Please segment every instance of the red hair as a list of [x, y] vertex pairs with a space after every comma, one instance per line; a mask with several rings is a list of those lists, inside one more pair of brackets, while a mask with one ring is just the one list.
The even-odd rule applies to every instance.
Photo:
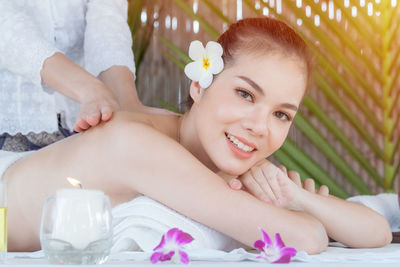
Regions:
[[312, 57], [308, 47], [301, 37], [290, 27], [282, 21], [267, 17], [259, 17], [257, 18], [246, 18], [230, 25], [230, 27], [219, 37], [218, 41], [221, 45], [223, 49], [223, 58], [225, 66], [233, 64], [236, 54], [243, 52], [262, 54], [273, 53], [282, 53], [289, 56], [296, 56], [305, 63], [307, 74], [307, 81], [309, 81], [312, 70]]

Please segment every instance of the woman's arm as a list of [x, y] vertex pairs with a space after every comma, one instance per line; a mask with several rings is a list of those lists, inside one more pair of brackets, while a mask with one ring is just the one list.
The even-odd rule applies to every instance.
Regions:
[[381, 247], [390, 243], [392, 239], [391, 229], [387, 220], [382, 216], [371, 209], [360, 204], [347, 201], [331, 196], [322, 196], [302, 189], [302, 194], [298, 201], [300, 209], [318, 219], [324, 225], [329, 237], [350, 247], [356, 247], [360, 248], [371, 247]]
[[290, 209], [308, 213], [317, 219], [324, 225], [329, 237], [346, 245], [352, 247], [381, 247], [391, 242], [392, 237], [389, 225], [385, 218], [367, 207], [331, 196], [324, 195], [323, 190], [316, 194], [313, 180], [307, 179], [304, 183], [304, 189], [300, 182], [300, 177], [297, 173], [289, 172], [289, 178], [284, 169], [280, 169], [267, 161], [262, 161], [241, 177], [241, 179], [247, 190], [260, 199], [265, 199], [270, 203]]
[[[69, 176], [78, 178], [86, 188], [100, 189], [110, 196], [113, 204], [127, 201], [138, 193], [144, 194], [199, 222], [226, 234], [247, 245], [252, 246], [254, 241], [261, 237], [258, 227], [262, 227], [270, 235], [280, 233], [285, 244], [310, 253], [318, 253], [324, 250], [328, 241], [326, 233], [321, 223], [306, 213], [291, 211], [263, 203], [246, 192], [231, 190], [223, 179], [208, 169], [183, 147], [175, 141], [145, 124], [132, 121], [130, 113], [118, 114], [111, 121], [78, 135], [49, 146], [22, 160], [10, 167], [5, 176], [9, 183], [10, 197], [9, 201], [10, 243], [14, 249], [25, 249], [29, 244], [31, 248], [37, 248], [41, 209], [46, 196], [54, 194], [58, 188], [68, 187], [65, 177]], [[29, 219], [29, 225], [24, 225], [24, 218]]]

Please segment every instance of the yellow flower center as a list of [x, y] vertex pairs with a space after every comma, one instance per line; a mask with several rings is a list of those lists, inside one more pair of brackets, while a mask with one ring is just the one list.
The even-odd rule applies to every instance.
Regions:
[[206, 70], [210, 67], [210, 63], [209, 58], [203, 58], [203, 63], [202, 67]]

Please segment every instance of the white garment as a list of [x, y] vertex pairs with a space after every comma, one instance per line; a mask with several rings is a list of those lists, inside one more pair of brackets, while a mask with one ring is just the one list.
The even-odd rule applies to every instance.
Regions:
[[127, 0], [0, 0], [0, 134], [6, 132], [13, 135], [19, 132], [23, 134], [30, 132], [54, 132], [58, 130], [56, 113], [61, 113], [65, 121], [63, 126], [71, 130], [81, 105], [44, 86], [41, 82], [40, 72], [45, 59], [60, 51], [71, 60], [84, 68], [97, 77], [99, 73], [114, 65], [127, 66], [135, 75], [135, 66], [131, 48], [132, 42], [130, 30], [126, 22], [127, 18]]

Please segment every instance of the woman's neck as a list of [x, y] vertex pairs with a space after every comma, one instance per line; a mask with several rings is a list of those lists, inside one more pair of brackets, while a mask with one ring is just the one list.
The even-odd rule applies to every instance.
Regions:
[[187, 112], [179, 119], [178, 126], [178, 142], [183, 146], [207, 167], [214, 172], [217, 173], [219, 170], [212, 161], [207, 154], [202, 145], [199, 139], [196, 127], [193, 116], [195, 111], [193, 107], [191, 110]]

